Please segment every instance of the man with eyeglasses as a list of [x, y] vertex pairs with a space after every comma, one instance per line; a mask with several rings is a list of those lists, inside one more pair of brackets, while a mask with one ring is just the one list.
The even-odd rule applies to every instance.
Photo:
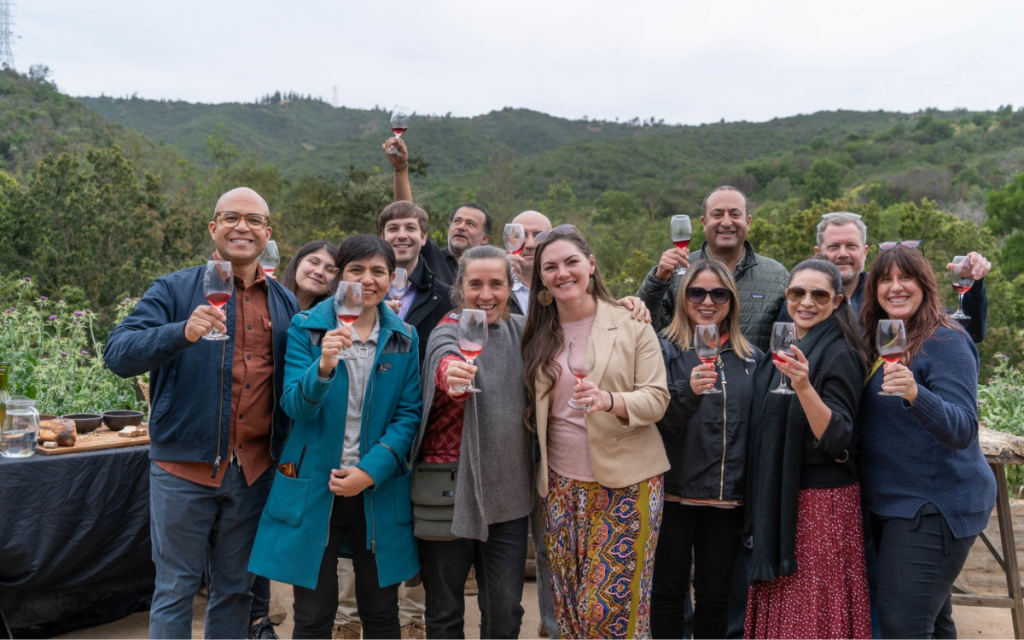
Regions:
[[[860, 311], [867, 274], [865, 265], [869, 247], [867, 243], [867, 228], [860, 215], [848, 212], [831, 212], [823, 215], [817, 227], [815, 253], [827, 259], [839, 268], [843, 283], [844, 293], [858, 315]], [[975, 283], [964, 296], [964, 311], [972, 319], [963, 323], [976, 344], [982, 342], [985, 336], [987, 321], [987, 295], [984, 278], [991, 269], [991, 263], [977, 252], [970, 252], [966, 260], [960, 265], [948, 264], [947, 269], [959, 269], [964, 276], [974, 279]], [[912, 248], [919, 248], [923, 243], [917, 240], [881, 242], [878, 249], [885, 251], [899, 244]], [[789, 321], [784, 305], [779, 317], [780, 321]]]
[[[766, 351], [770, 341], [771, 328], [784, 302], [783, 292], [788, 284], [788, 272], [785, 267], [773, 259], [757, 254], [747, 240], [751, 218], [746, 197], [739, 189], [731, 186], [721, 186], [710, 192], [704, 199], [702, 221], [706, 238], [700, 250], [692, 255], [693, 260], [713, 258], [724, 262], [730, 269], [735, 279], [740, 298], [740, 322], [744, 336], [753, 344]], [[654, 328], [659, 332], [670, 323], [674, 313], [678, 285], [682, 276], [673, 273], [679, 266], [689, 266], [690, 255], [688, 251], [672, 248], [663, 253], [659, 262], [646, 277], [637, 294], [650, 309]]]
[[[207, 304], [203, 288], [205, 266], [186, 268], [155, 280], [131, 314], [111, 332], [104, 354], [105, 365], [124, 378], [151, 372], [150, 497], [152, 552], [156, 573], [149, 634], [153, 638], [192, 638], [192, 596], [197, 592], [208, 557], [210, 578], [205, 637], [210, 638], [245, 638], [250, 630], [251, 574], [248, 570], [250, 551], [290, 421], [276, 403], [282, 392], [286, 341], [290, 320], [300, 309], [294, 295], [275, 280], [266, 277], [257, 259], [271, 237], [270, 213], [265, 200], [249, 188], [236, 188], [219, 197], [209, 229], [215, 248], [213, 259], [231, 262], [235, 289], [223, 311]], [[231, 336], [225, 341], [201, 340], [212, 328]]]

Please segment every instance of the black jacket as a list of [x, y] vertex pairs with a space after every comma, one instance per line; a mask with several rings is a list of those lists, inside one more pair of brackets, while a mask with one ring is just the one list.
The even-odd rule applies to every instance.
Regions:
[[415, 327], [419, 338], [419, 363], [423, 362], [430, 333], [452, 308], [450, 297], [450, 286], [436, 279], [434, 273], [425, 260], [419, 259], [417, 266], [409, 277], [410, 281], [416, 288], [416, 295], [404, 321]]
[[720, 377], [715, 387], [723, 390], [722, 394], [696, 395], [689, 384], [692, 370], [701, 363], [694, 350], [683, 351], [665, 337], [659, 337], [666, 366], [667, 384], [671, 399], [664, 417], [657, 424], [663, 438], [672, 468], [664, 476], [666, 494], [692, 499], [740, 500], [744, 499], [747, 439], [753, 391], [754, 374], [762, 354], [757, 348], [751, 359], [740, 358], [727, 343], [716, 365]]

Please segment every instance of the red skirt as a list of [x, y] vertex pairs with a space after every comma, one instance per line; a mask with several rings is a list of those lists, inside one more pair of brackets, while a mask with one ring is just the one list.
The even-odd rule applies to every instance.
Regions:
[[797, 532], [795, 553], [798, 569], [796, 573], [750, 587], [745, 625], [745, 638], [871, 638], [869, 595], [864, 554], [863, 525], [861, 513], [859, 485], [855, 483], [844, 487], [829, 489], [802, 489], [799, 494]]

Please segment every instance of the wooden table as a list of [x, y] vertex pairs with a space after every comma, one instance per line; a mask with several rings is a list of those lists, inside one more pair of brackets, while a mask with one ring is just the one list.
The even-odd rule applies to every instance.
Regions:
[[980, 538], [1003, 570], [1007, 584], [1007, 596], [986, 596], [973, 593], [958, 581], [954, 584], [952, 599], [954, 605], [1005, 608], [1011, 609], [1015, 639], [1024, 638], [1024, 587], [1020, 578], [1005, 470], [1006, 464], [1024, 464], [1024, 438], [988, 429], [980, 425], [979, 439], [982, 450], [994, 474], [997, 487], [996, 515], [1000, 538], [1000, 549], [986, 530], [981, 533]]

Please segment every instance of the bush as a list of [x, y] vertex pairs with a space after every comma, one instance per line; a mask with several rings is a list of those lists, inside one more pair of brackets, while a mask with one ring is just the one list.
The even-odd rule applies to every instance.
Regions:
[[[93, 328], [97, 316], [89, 309], [76, 309], [65, 300], [51, 300], [41, 294], [30, 277], [18, 279], [0, 277], [0, 297], [6, 308], [0, 311], [0, 359], [10, 362], [9, 387], [10, 395], [23, 395], [36, 400], [36, 406], [40, 413], [62, 414], [86, 412], [96, 413], [113, 409], [140, 409], [143, 403], [137, 400], [134, 381], [120, 378], [106, 368], [102, 359], [102, 344], [96, 341]], [[127, 316], [133, 306], [132, 300], [124, 300], [116, 310], [118, 322]]]
[[[997, 352], [993, 374], [984, 385], [980, 385], [978, 393], [979, 411], [979, 420], [989, 428], [1019, 436], [1024, 436], [1024, 372], [1012, 366], [1009, 357]], [[1007, 480], [1010, 491], [1019, 497], [1024, 497], [1024, 465], [1008, 465], [1007, 470]]]

